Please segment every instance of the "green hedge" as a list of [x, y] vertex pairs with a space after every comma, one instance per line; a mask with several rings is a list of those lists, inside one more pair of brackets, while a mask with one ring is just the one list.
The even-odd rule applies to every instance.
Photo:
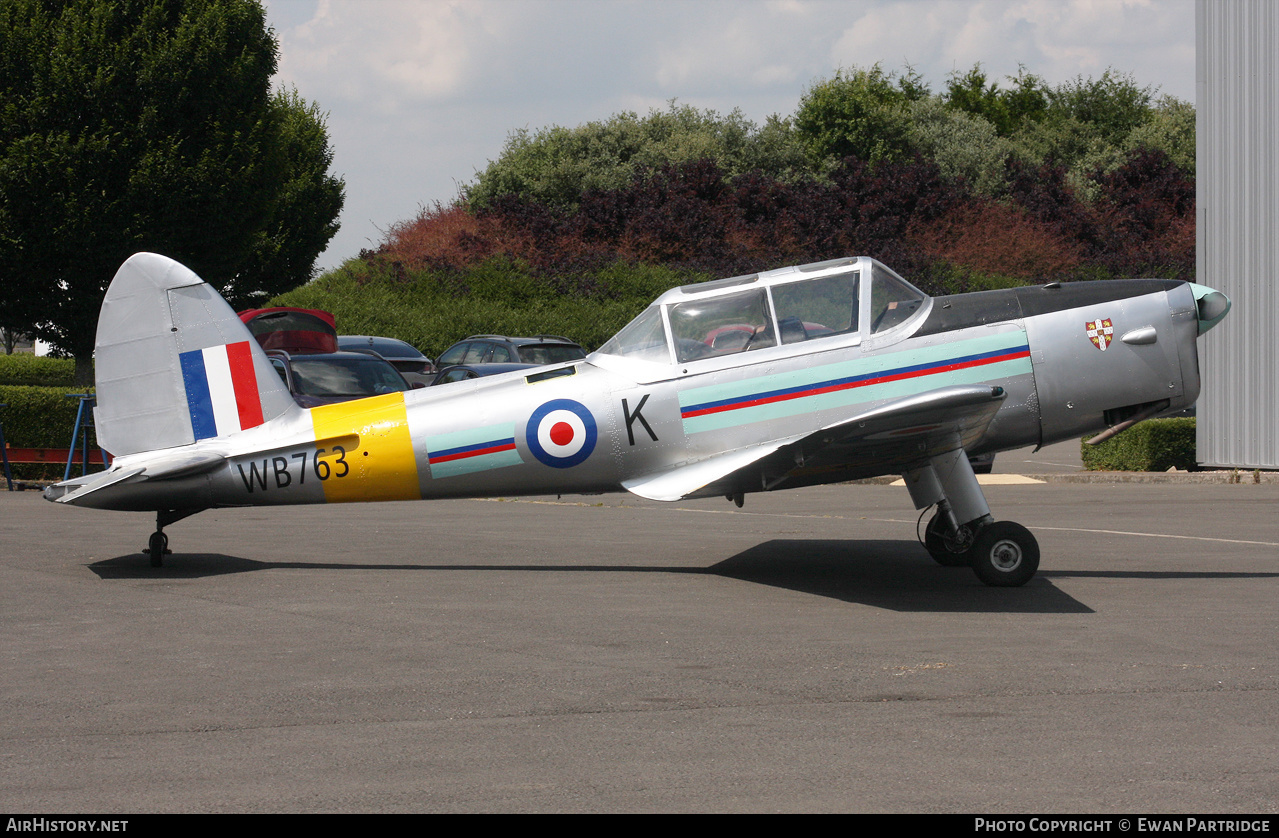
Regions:
[[[86, 388], [66, 387], [11, 386], [0, 385], [0, 404], [7, 405], [0, 409], [0, 422], [3, 426], [5, 440], [10, 447], [37, 448], [67, 448], [71, 442], [79, 401], [66, 395], [85, 392]], [[42, 483], [62, 479], [66, 463], [56, 464], [10, 464], [14, 479]], [[76, 466], [74, 474], [80, 474], [80, 467]], [[0, 479], [0, 489], [5, 484]], [[90, 444], [97, 441], [91, 437]]]
[[74, 360], [67, 358], [38, 357], [30, 354], [16, 354], [12, 355], [0, 355], [0, 385], [18, 386], [69, 387], [74, 386]]
[[1169, 418], [1143, 421], [1095, 447], [1086, 443], [1092, 436], [1084, 437], [1081, 446], [1083, 465], [1087, 470], [1163, 472], [1174, 466], [1180, 470], [1193, 470], [1197, 468], [1195, 418]]
[[71, 441], [79, 403], [77, 399], [67, 398], [67, 394], [85, 392], [84, 388], [62, 387], [0, 386], [0, 403], [7, 406], [0, 409], [0, 417], [6, 442], [13, 447], [67, 448]]

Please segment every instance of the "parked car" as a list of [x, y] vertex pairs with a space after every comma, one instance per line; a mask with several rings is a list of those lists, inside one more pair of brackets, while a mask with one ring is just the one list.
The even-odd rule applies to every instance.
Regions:
[[511, 363], [525, 363], [543, 365], [579, 360], [587, 355], [581, 346], [565, 337], [545, 335], [530, 337], [510, 337], [498, 335], [474, 335], [452, 345], [437, 358], [437, 368], [460, 364]]
[[337, 337], [337, 348], [342, 351], [373, 352], [389, 361], [411, 384], [417, 383], [430, 384], [436, 372], [436, 367], [432, 359], [407, 342], [389, 337], [354, 335], [343, 335]]
[[479, 363], [475, 364], [461, 364], [445, 367], [438, 372], [431, 384], [432, 386], [473, 379], [484, 376], [520, 370], [535, 368], [543, 365], [526, 363]]
[[314, 352], [331, 353], [338, 350], [337, 336], [333, 314], [326, 311], [290, 307], [271, 308], [240, 311], [239, 316], [264, 350], [280, 350], [292, 353]]
[[295, 401], [304, 408], [408, 390], [425, 385], [410, 385], [390, 362], [374, 354], [347, 352], [292, 354], [282, 350], [270, 350], [266, 353], [271, 363], [287, 386]]

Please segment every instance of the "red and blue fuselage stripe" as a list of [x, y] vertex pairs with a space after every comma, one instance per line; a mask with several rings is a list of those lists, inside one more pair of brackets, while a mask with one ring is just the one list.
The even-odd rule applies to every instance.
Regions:
[[681, 409], [681, 418], [686, 419], [713, 414], [890, 382], [922, 377], [1029, 357], [1029, 345], [1018, 346], [948, 359], [845, 377], [686, 406]]
[[507, 451], [516, 450], [515, 438], [506, 438], [447, 449], [432, 453], [429, 457], [429, 463], [434, 464], [460, 460]]

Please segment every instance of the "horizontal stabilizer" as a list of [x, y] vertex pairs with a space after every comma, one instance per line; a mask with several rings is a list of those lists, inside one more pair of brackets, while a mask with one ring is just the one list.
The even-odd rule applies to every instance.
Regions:
[[148, 480], [175, 479], [208, 472], [222, 466], [226, 461], [226, 457], [216, 452], [205, 451], [184, 453], [175, 452], [162, 458], [148, 461], [144, 468], [144, 478]]
[[112, 468], [107, 471], [49, 486], [45, 492], [45, 498], [62, 503], [72, 503], [113, 486], [154, 480], [175, 479], [212, 471], [225, 463], [226, 459], [222, 454], [206, 451], [202, 452], [178, 452], [139, 464]]
[[44, 492], [44, 498], [60, 503], [72, 503], [94, 493], [129, 480], [142, 473], [143, 467], [114, 469], [63, 482], [47, 487]]

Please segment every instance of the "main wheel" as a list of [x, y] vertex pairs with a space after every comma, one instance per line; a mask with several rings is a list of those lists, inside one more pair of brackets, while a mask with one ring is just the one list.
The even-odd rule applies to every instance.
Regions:
[[968, 527], [962, 527], [958, 533], [950, 534], [942, 516], [939, 511], [930, 520], [925, 531], [924, 545], [931, 556], [939, 564], [946, 567], [958, 567], [969, 566], [971, 562], [972, 532]]
[[1023, 585], [1033, 577], [1039, 565], [1040, 553], [1036, 539], [1026, 528], [1016, 523], [1007, 521], [989, 524], [978, 532], [970, 553], [973, 570], [981, 581], [990, 586], [1013, 587]]
[[153, 533], [150, 537], [147, 551], [150, 557], [150, 565], [155, 568], [162, 567], [164, 554], [167, 552], [167, 536], [162, 532], [158, 531]]

